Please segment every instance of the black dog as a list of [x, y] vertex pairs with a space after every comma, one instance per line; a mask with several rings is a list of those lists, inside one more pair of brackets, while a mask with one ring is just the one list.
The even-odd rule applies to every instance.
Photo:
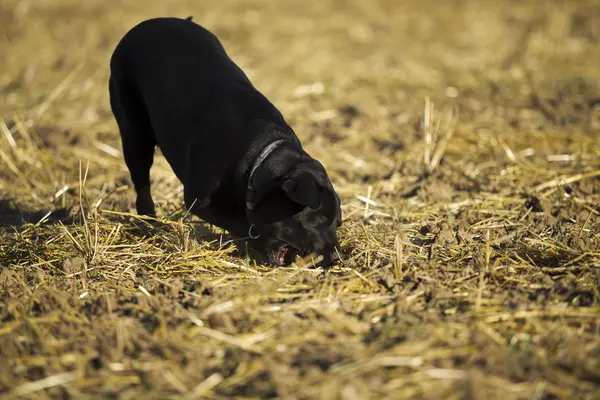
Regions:
[[142, 22], [128, 32], [117, 46], [111, 60], [110, 94], [111, 106], [121, 133], [124, 156], [137, 194], [136, 209], [141, 215], [154, 215], [154, 205], [150, 192], [150, 170], [157, 144], [184, 187], [184, 202], [193, 213], [205, 221], [228, 230], [233, 237], [239, 239], [250, 238], [249, 247], [259, 253], [258, 258], [276, 265], [288, 264], [297, 255], [305, 256], [314, 253], [322, 255], [324, 264], [330, 264], [338, 259], [340, 249], [335, 229], [341, 224], [340, 201], [330, 182], [323, 166], [304, 151], [298, 138], [279, 112], [251, 83], [245, 74], [228, 56], [218, 39], [210, 32], [189, 19], [157, 18]]

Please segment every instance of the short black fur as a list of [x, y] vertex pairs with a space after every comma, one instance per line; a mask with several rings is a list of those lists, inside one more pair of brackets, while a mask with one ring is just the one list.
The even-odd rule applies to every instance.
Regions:
[[[256, 89], [245, 74], [229, 57], [216, 36], [188, 18], [156, 18], [142, 22], [129, 31], [117, 46], [111, 60], [111, 75], [109, 85], [111, 106], [121, 134], [124, 156], [137, 195], [136, 207], [139, 214], [154, 215], [155, 208], [150, 191], [150, 170], [157, 145], [184, 186], [184, 201], [194, 214], [207, 222], [225, 229], [237, 239], [247, 239], [252, 225], [251, 255], [272, 264], [281, 265], [289, 263], [295, 255], [322, 254], [325, 264], [332, 264], [341, 253], [336, 231], [341, 222], [340, 201], [322, 165], [306, 153], [295, 133], [275, 106]], [[278, 146], [266, 154], [269, 145], [278, 141]]]

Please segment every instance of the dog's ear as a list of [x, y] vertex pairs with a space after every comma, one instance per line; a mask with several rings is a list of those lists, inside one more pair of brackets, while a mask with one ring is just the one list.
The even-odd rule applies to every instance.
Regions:
[[283, 186], [284, 190], [293, 201], [315, 210], [319, 209], [322, 213], [336, 225], [341, 218], [340, 199], [326, 173], [324, 168], [318, 161], [314, 160], [313, 162], [303, 165], [296, 173], [293, 178], [286, 181]]
[[318, 186], [316, 178], [311, 172], [302, 172], [301, 173], [284, 181], [282, 188], [285, 193], [293, 202], [317, 210], [321, 204], [322, 198], [321, 188]]
[[332, 185], [326, 187], [324, 196], [323, 201], [323, 210], [326, 216], [331, 219], [337, 228], [342, 224], [341, 204], [340, 199]]
[[252, 200], [247, 205], [247, 210], [249, 222], [256, 225], [269, 224], [291, 217], [301, 211], [305, 207], [290, 199], [281, 187], [276, 186], [254, 193]]
[[309, 172], [304, 171], [290, 176], [282, 177], [284, 179], [275, 179], [252, 188], [247, 205], [249, 221], [254, 224], [270, 224], [291, 217], [300, 212], [306, 207], [317, 209], [321, 203], [321, 197], [320, 188], [317, 184], [315, 177]]

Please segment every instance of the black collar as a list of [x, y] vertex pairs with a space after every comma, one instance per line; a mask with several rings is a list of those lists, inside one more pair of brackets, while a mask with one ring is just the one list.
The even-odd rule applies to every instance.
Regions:
[[[252, 184], [255, 173], [258, 168], [266, 159], [271, 153], [286, 142], [291, 143], [289, 140], [284, 139], [280, 139], [273, 142], [266, 146], [261, 152], [255, 160], [251, 169], [248, 179], [248, 192], [250, 193], [253, 191]], [[250, 210], [252, 210], [252, 205], [247, 199], [246, 203], [246, 207]]]

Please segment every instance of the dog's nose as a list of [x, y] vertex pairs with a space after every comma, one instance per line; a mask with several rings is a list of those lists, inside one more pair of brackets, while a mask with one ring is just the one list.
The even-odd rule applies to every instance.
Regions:
[[324, 252], [323, 257], [324, 257], [322, 263], [325, 266], [330, 266], [340, 261], [341, 261], [340, 251], [338, 248], [334, 247], [333, 248], [328, 250]]
[[334, 251], [330, 253], [329, 259], [331, 263], [333, 263], [337, 262], [341, 260], [339, 253], [335, 250]]

